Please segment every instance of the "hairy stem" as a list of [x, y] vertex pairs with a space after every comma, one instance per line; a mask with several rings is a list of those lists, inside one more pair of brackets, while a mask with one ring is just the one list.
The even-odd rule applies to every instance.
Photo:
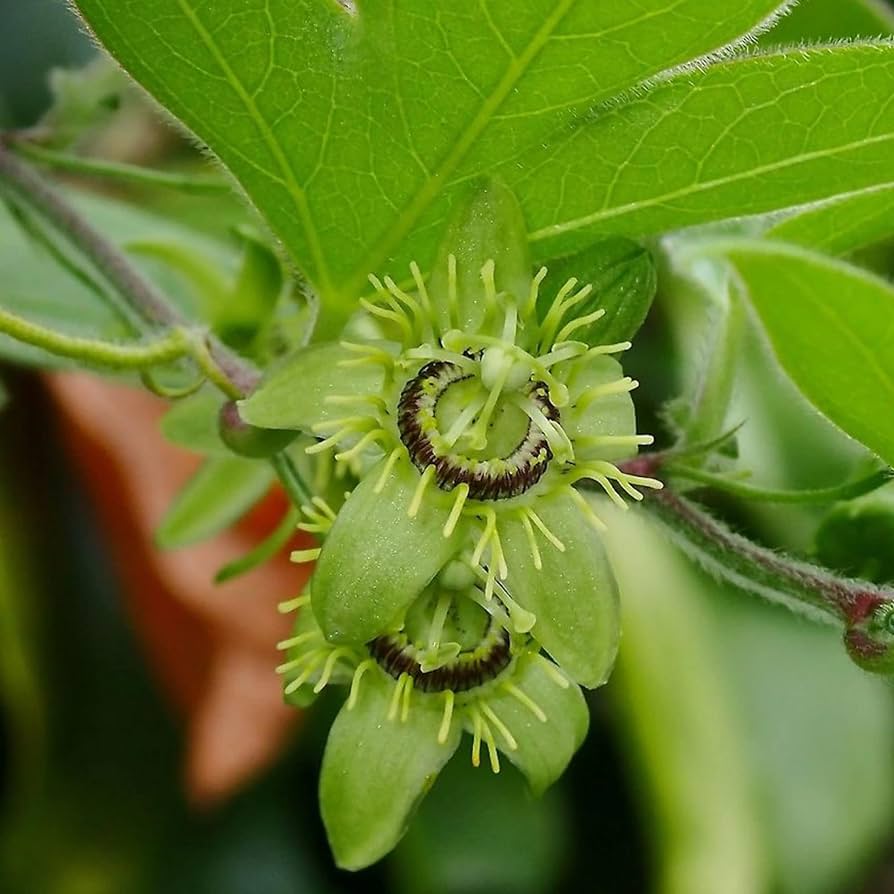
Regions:
[[[661, 491], [650, 491], [644, 506], [664, 525], [674, 543], [709, 572], [743, 590], [788, 607], [794, 611], [844, 628], [844, 642], [852, 659], [867, 670], [886, 673], [894, 672], [894, 588], [878, 586], [866, 581], [842, 577], [830, 570], [762, 546], [735, 532], [700, 506], [665, 486]], [[623, 465], [623, 470], [633, 474], [656, 475], [663, 463], [661, 454], [645, 454]]]

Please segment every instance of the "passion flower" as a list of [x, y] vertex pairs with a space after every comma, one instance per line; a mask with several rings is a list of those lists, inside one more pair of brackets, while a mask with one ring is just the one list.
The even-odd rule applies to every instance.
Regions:
[[473, 568], [459, 561], [450, 561], [412, 604], [402, 624], [367, 643], [348, 646], [329, 643], [316, 622], [310, 593], [286, 605], [287, 610], [302, 606], [292, 636], [279, 645], [287, 658], [280, 667], [287, 699], [304, 706], [328, 685], [343, 685], [349, 694], [332, 727], [324, 756], [320, 785], [321, 810], [336, 861], [345, 868], [360, 869], [386, 854], [402, 835], [411, 813], [467, 733], [473, 766], [486, 762], [493, 772], [499, 772], [501, 753], [521, 770], [535, 793], [541, 792], [559, 777], [586, 734], [589, 719], [581, 692], [556, 665], [540, 654], [537, 642], [527, 633], [519, 633], [515, 609], [504, 603], [502, 590], [488, 600]]
[[285, 360], [240, 407], [241, 418], [258, 427], [302, 430], [320, 438], [307, 452], [331, 454], [360, 478], [324, 540], [314, 578], [314, 611], [326, 639], [335, 643], [370, 642], [388, 630], [448, 561], [466, 548], [485, 574], [488, 595], [500, 580], [522, 608], [537, 616], [533, 635], [576, 681], [592, 687], [606, 679], [605, 649], [594, 659], [589, 644], [606, 639], [606, 605], [615, 606], [616, 591], [598, 535], [603, 523], [577, 489], [580, 482], [594, 482], [618, 505], [643, 497], [638, 488], [661, 486], [652, 479], [626, 474], [614, 464], [653, 439], [636, 433], [631, 392], [636, 386], [615, 359], [630, 343], [597, 344], [587, 340], [603, 311], [589, 285], [570, 279], [550, 295], [541, 293], [547, 269], [531, 270], [521, 213], [512, 195], [491, 183], [460, 211], [426, 280], [414, 262], [407, 283], [370, 276], [373, 291], [342, 342], [312, 345]]

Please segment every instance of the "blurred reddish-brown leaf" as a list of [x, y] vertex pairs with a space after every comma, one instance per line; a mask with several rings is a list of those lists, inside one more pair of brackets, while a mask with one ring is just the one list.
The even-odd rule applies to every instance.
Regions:
[[66, 445], [94, 503], [98, 520], [117, 568], [138, 635], [162, 689], [187, 720], [188, 745], [185, 777], [188, 794], [197, 805], [210, 805], [227, 796], [274, 760], [285, 742], [297, 714], [282, 703], [280, 684], [274, 670], [278, 660], [275, 643], [286, 635], [291, 621], [277, 612], [277, 603], [301, 591], [308, 572], [289, 563], [286, 550], [272, 561], [221, 586], [212, 582], [220, 566], [247, 551], [274, 527], [286, 510], [286, 499], [277, 487], [241, 522], [210, 541], [167, 553], [155, 548], [152, 534], [175, 495], [199, 464], [199, 458], [164, 441], [157, 423], [167, 404], [149, 394], [82, 373], [48, 375], [46, 381], [61, 415]]

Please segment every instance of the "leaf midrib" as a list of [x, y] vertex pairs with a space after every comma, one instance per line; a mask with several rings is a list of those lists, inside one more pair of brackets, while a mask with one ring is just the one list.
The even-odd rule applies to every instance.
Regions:
[[445, 180], [455, 169], [489, 123], [496, 110], [500, 107], [561, 22], [575, 4], [576, 0], [560, 0], [551, 16], [547, 18], [520, 55], [513, 59], [503, 77], [483, 104], [452, 149], [406, 207], [385, 238], [379, 242], [358, 266], [358, 272], [341, 287], [342, 294], [350, 295], [363, 288], [368, 272], [375, 270], [386, 260], [392, 249], [404, 239], [422, 213], [438, 195]]

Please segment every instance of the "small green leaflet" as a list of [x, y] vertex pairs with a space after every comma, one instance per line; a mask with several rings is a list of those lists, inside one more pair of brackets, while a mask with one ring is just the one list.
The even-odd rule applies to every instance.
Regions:
[[889, 464], [894, 462], [894, 286], [854, 266], [797, 247], [769, 241], [731, 240], [716, 244], [713, 250], [725, 254], [735, 267], [783, 368], [804, 394], [826, 416], [847, 433], [871, 449]]

